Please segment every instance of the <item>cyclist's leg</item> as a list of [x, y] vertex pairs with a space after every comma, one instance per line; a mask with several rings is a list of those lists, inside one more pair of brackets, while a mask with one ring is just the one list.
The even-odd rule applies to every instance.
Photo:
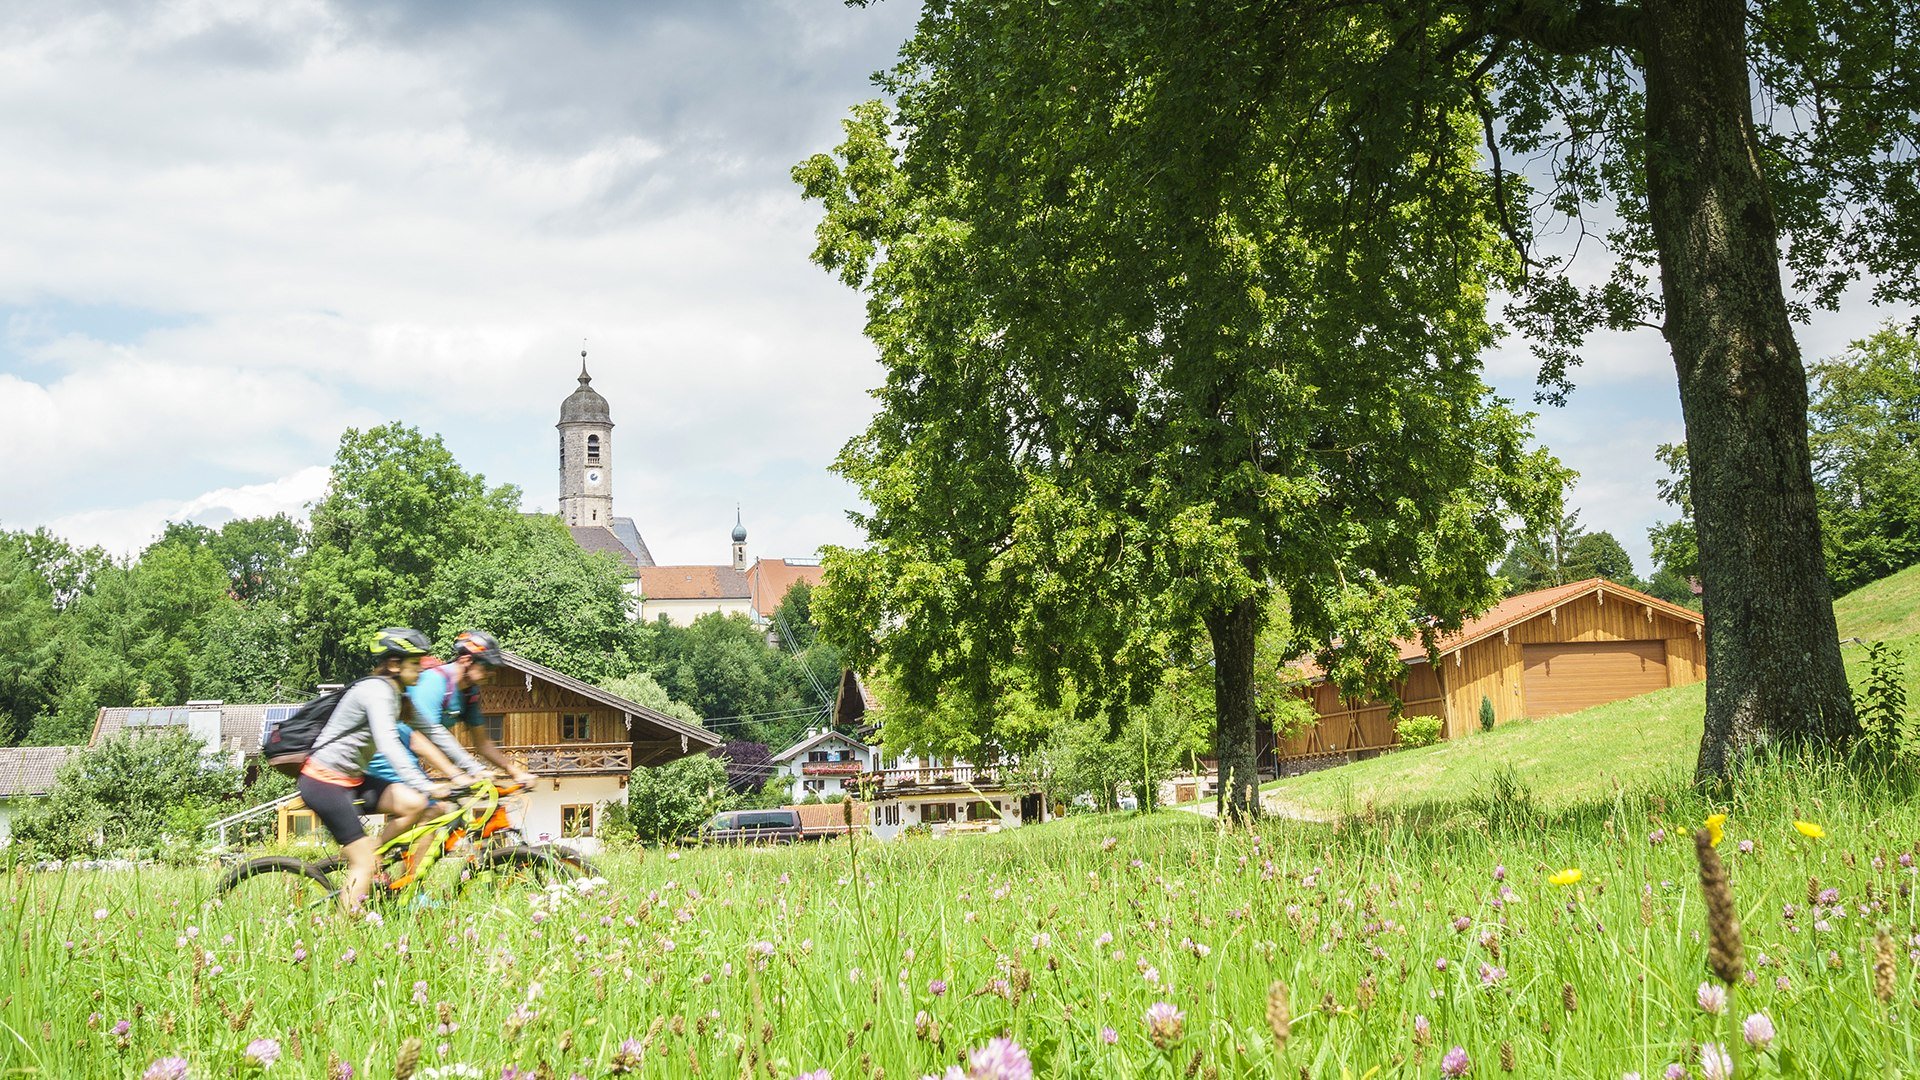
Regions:
[[[386, 785], [385, 790], [379, 794], [377, 804], [387, 823], [381, 838], [382, 845], [418, 823], [428, 808], [429, 803], [426, 797], [412, 788], [400, 783]], [[418, 865], [421, 853], [416, 844], [416, 850], [408, 854], [407, 861], [408, 870], [405, 875], [393, 884], [398, 885], [404, 884], [410, 879], [413, 867]], [[430, 836], [423, 839], [422, 844], [432, 841]]]
[[340, 845], [347, 863], [346, 879], [339, 896], [342, 907], [356, 914], [364, 900], [376, 866], [373, 841], [366, 836], [359, 817], [355, 788], [342, 786], [302, 773], [297, 780], [297, 787], [305, 804]]

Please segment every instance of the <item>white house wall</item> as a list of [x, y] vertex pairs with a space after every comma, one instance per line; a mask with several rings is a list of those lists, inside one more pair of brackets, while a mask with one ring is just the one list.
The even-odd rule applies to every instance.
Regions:
[[[887, 840], [901, 835], [908, 829], [922, 823], [925, 805], [946, 804], [955, 807], [954, 821], [966, 822], [968, 809], [974, 802], [989, 801], [999, 813], [1000, 828], [1018, 827], [1023, 823], [1020, 812], [1021, 795], [1004, 792], [993, 792], [978, 796], [967, 794], [949, 794], [901, 797], [875, 801], [869, 805], [870, 832], [876, 839]], [[945, 835], [947, 822], [931, 823], [930, 832], [935, 836]]]
[[751, 618], [754, 614], [749, 597], [713, 599], [672, 599], [642, 598], [639, 603], [639, 617], [641, 621], [653, 621], [663, 616], [673, 625], [686, 626], [702, 615], [714, 612], [743, 614]]
[[518, 823], [522, 832], [530, 841], [539, 842], [561, 839], [561, 808], [568, 805], [598, 804], [594, 812], [595, 832], [597, 833], [607, 802], [624, 802], [627, 794], [619, 776], [559, 777], [557, 790], [554, 778], [542, 776], [528, 795], [526, 808]]

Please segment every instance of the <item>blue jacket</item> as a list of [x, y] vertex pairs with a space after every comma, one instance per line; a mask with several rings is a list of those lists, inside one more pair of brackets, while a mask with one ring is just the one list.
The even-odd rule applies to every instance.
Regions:
[[[451, 724], [479, 725], [484, 723], [477, 694], [464, 693], [451, 686], [453, 668], [448, 664], [422, 672], [416, 684], [406, 691], [411, 708], [412, 726], [405, 722], [397, 723], [402, 748], [409, 747], [412, 731], [417, 728], [460, 769], [476, 774], [484, 771], [484, 765], [472, 756], [448, 728]], [[390, 782], [401, 780], [401, 772], [382, 754], [376, 754], [365, 769], [368, 775]], [[406, 752], [407, 772], [418, 774], [420, 770], [418, 759], [409, 748]]]

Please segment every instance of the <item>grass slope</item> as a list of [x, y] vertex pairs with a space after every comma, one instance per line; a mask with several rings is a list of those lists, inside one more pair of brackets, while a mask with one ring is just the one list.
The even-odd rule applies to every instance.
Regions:
[[[1318, 816], [1421, 803], [1460, 802], [1485, 789], [1493, 776], [1509, 766], [1545, 808], [1561, 808], [1591, 801], [1615, 789], [1683, 775], [1691, 769], [1703, 728], [1704, 685], [1699, 684], [1656, 692], [1562, 716], [1503, 724], [1495, 730], [1423, 749], [1406, 751], [1268, 784], [1268, 797], [1297, 812]], [[1840, 636], [1890, 641], [1909, 655], [1909, 700], [1920, 700], [1920, 671], [1910, 662], [1920, 641], [1920, 565], [1864, 587], [1835, 601]], [[1850, 645], [1844, 649], [1850, 678], [1860, 678], [1865, 650]]]

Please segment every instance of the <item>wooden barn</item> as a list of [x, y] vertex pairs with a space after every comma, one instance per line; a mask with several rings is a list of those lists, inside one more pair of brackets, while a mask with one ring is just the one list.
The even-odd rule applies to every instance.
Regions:
[[[1478, 729], [1482, 698], [1492, 703], [1496, 722], [1556, 715], [1666, 687], [1692, 684], [1706, 677], [1703, 615], [1604, 579], [1595, 578], [1510, 597], [1439, 642], [1437, 658], [1430, 658], [1416, 637], [1400, 642], [1407, 675], [1395, 684], [1403, 716], [1440, 716], [1444, 738], [1457, 737]], [[1316, 707], [1318, 723], [1283, 741], [1266, 740], [1262, 762], [1282, 766], [1289, 761], [1369, 754], [1390, 748], [1396, 740], [1391, 708], [1385, 700], [1349, 700], [1323, 678], [1313, 678], [1301, 691]]]

